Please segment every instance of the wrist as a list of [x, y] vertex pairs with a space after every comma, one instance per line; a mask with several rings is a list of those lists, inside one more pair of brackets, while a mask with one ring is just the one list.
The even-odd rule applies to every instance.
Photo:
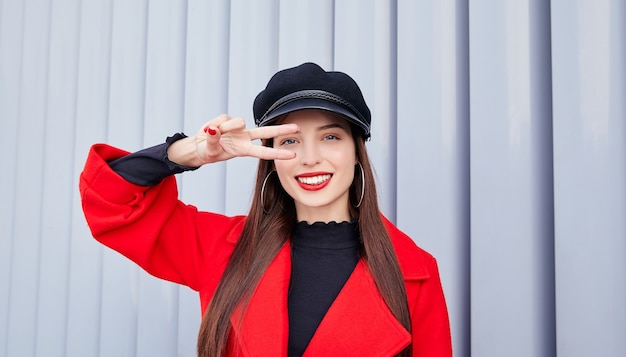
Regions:
[[198, 167], [204, 164], [198, 156], [195, 137], [188, 137], [183, 134], [176, 134], [175, 136], [168, 138], [167, 142], [170, 144], [166, 152], [166, 159], [178, 165], [190, 167]]

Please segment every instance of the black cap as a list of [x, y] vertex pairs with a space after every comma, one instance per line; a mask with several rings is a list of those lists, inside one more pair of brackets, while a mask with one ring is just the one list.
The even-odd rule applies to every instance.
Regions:
[[253, 110], [256, 125], [261, 127], [272, 124], [280, 115], [303, 109], [318, 109], [327, 110], [342, 115], [361, 130], [361, 135], [366, 139], [370, 137], [371, 113], [356, 82], [349, 76], [342, 72], [327, 72], [315, 63], [305, 63], [296, 67], [285, 69], [278, 72], [271, 78], [265, 89], [258, 94], [254, 101]]

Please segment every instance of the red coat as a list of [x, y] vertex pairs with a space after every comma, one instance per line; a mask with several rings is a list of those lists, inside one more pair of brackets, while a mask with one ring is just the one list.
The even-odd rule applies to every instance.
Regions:
[[[179, 201], [175, 177], [166, 178], [160, 185], [149, 187], [135, 185], [126, 181], [109, 168], [106, 162], [128, 153], [101, 143], [92, 147], [80, 179], [80, 190], [84, 212], [93, 236], [102, 243], [126, 256], [154, 276], [188, 286], [199, 292], [203, 312], [213, 294], [244, 225], [245, 216], [232, 217], [200, 211]], [[432, 256], [415, 245], [412, 240], [385, 219], [384, 220], [397, 254], [405, 282], [412, 323], [412, 334], [408, 333], [392, 314], [381, 297], [365, 262], [361, 260], [323, 319], [305, 352], [305, 356], [392, 356], [412, 342], [413, 356], [452, 356], [448, 315], [436, 262]], [[290, 249], [287, 243], [268, 267], [252, 297], [242, 321], [236, 318], [236, 312], [231, 319], [235, 331], [229, 345], [230, 355], [247, 356], [286, 356], [288, 335], [287, 296], [291, 270]]]

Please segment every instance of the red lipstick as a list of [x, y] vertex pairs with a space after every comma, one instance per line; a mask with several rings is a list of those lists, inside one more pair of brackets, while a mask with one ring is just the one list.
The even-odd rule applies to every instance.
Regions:
[[304, 173], [295, 177], [296, 180], [301, 188], [308, 191], [315, 191], [320, 190], [324, 188], [329, 184], [332, 174], [327, 172], [313, 172], [309, 173]]

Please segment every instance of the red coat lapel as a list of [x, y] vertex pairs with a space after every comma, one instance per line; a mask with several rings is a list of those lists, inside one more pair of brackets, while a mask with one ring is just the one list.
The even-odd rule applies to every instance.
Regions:
[[[364, 262], [360, 261], [321, 323], [304, 355], [307, 356], [336, 355], [354, 355], [383, 356], [393, 355], [400, 351], [410, 343], [411, 337], [389, 310], [379, 293], [371, 275]], [[287, 243], [267, 269], [242, 316], [241, 309], [236, 310], [231, 319], [233, 327], [233, 341], [239, 346], [231, 346], [231, 353], [236, 351], [245, 356], [286, 356], [287, 352], [288, 331], [287, 298], [291, 270], [290, 249]]]
[[311, 356], [393, 356], [410, 344], [411, 337], [407, 330], [400, 324], [388, 308], [381, 296], [365, 263], [362, 259], [357, 265], [353, 273], [322, 321], [304, 355]]
[[231, 352], [237, 352], [244, 356], [287, 356], [288, 330], [287, 297], [290, 280], [291, 269], [290, 248], [286, 243], [266, 270], [241, 317], [241, 306], [231, 315], [231, 323], [233, 327], [234, 340], [238, 346], [230, 346]]

